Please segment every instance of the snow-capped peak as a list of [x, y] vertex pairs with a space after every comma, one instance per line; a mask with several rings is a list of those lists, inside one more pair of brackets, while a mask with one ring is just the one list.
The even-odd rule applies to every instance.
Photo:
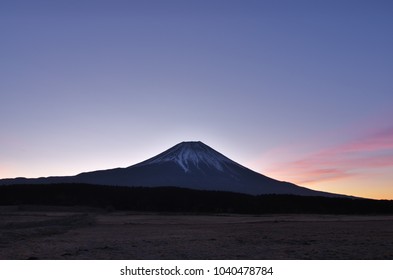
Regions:
[[216, 169], [223, 172], [225, 168], [228, 163], [235, 163], [218, 152], [203, 143], [199, 141], [193, 141], [191, 142], [182, 142], [154, 157], [138, 164], [139, 165], [145, 165], [161, 163], [170, 161], [174, 162], [180, 166], [185, 172], [189, 172], [192, 166], [199, 168], [203, 165]]

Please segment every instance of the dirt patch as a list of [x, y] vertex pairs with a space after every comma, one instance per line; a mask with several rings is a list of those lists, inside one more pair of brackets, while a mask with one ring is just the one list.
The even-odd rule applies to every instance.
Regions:
[[181, 215], [150, 213], [117, 212], [107, 213], [90, 211], [47, 211], [21, 211], [17, 209], [3, 209], [0, 214], [0, 259], [393, 259], [393, 216], [280, 215]]

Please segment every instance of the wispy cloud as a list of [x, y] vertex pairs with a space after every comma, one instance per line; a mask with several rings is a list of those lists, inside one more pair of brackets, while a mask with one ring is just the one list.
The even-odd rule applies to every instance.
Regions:
[[[368, 152], [386, 150], [393, 150], [393, 127], [368, 135], [362, 138], [337, 147], [336, 152]], [[334, 148], [331, 152], [335, 152]]]
[[279, 164], [269, 170], [272, 174], [285, 178], [299, 184], [313, 182], [336, 180], [341, 178], [358, 176], [366, 172], [386, 167], [393, 167], [393, 126], [387, 129], [366, 135], [364, 137], [314, 153], [302, 159]]

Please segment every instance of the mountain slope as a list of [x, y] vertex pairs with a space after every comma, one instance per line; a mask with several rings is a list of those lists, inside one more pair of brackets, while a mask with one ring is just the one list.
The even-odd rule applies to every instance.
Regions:
[[125, 168], [119, 168], [82, 173], [76, 176], [62, 177], [55, 177], [32, 179], [23, 179], [25, 178], [0, 180], [0, 184], [18, 184], [31, 183], [35, 184], [50, 183], [82, 183], [119, 186], [144, 186], [148, 187], [171, 186], [203, 190], [209, 190], [226, 191], [250, 194], [254, 195], [267, 194], [288, 194], [310, 196], [339, 196], [339, 195], [311, 190], [290, 183], [278, 181], [253, 171], [233, 161], [201, 142], [182, 142], [156, 156], [135, 165]]

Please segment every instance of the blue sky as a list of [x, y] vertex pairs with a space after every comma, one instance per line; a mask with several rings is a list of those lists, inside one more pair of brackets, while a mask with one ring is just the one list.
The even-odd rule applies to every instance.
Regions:
[[316, 189], [379, 198], [393, 198], [393, 135], [392, 131], [393, 75], [393, 3], [389, 1], [216, 1], [119, 1], [13, 1], [0, 2], [0, 123], [2, 130], [0, 141], [0, 177], [70, 175], [85, 171], [132, 165], [184, 140], [200, 140], [249, 168], [275, 178], [290, 181]]

